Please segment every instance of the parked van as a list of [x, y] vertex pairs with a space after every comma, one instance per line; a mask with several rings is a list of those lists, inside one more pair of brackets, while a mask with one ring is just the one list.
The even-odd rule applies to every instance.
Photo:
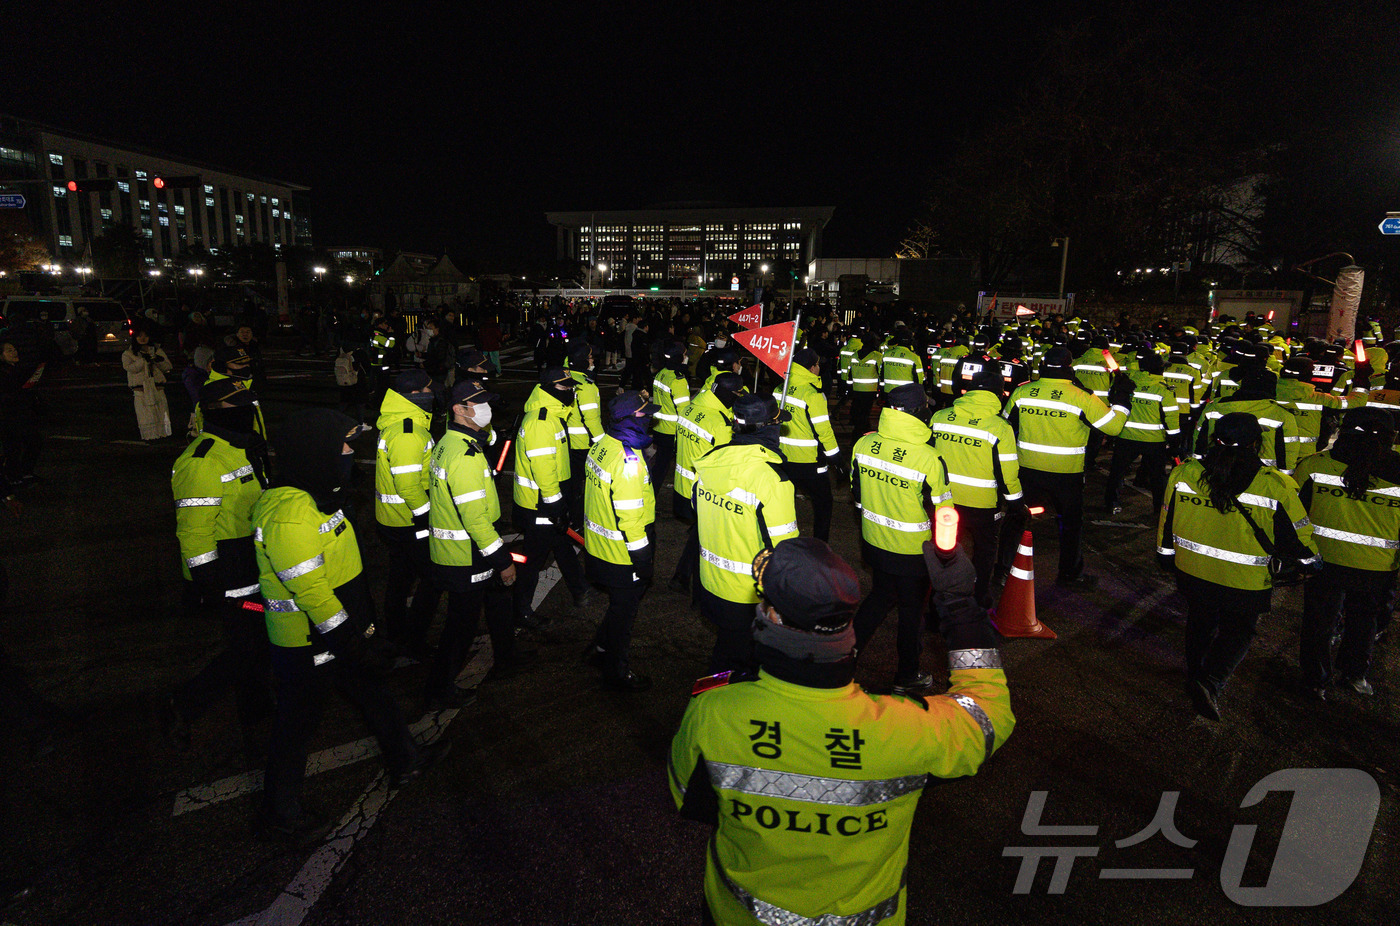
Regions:
[[122, 352], [129, 344], [131, 321], [126, 308], [115, 300], [95, 297], [58, 295], [54, 296], [10, 296], [5, 299], [0, 315], [10, 324], [43, 317], [45, 313], [55, 332], [55, 339], [63, 353], [70, 355], [77, 351], [77, 345], [72, 334], [72, 325], [79, 307], [85, 308], [97, 332], [97, 349], [101, 352]]

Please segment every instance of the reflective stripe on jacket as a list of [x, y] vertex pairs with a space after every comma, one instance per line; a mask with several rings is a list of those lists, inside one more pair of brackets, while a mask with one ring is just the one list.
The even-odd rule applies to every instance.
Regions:
[[732, 436], [733, 416], [711, 390], [704, 390], [689, 404], [678, 418], [676, 449], [676, 471], [673, 488], [676, 493], [687, 499], [691, 498], [695, 480], [695, 462], [715, 447], [728, 444]]
[[1022, 467], [1046, 472], [1065, 473], [1081, 473], [1084, 467], [1084, 454], [1091, 427], [1111, 437], [1121, 432], [1128, 416], [1128, 410], [1120, 406], [1109, 407], [1104, 401], [1066, 379], [1042, 378], [1017, 388], [1007, 400], [1005, 415], [1016, 434], [1019, 462]]
[[583, 535], [588, 556], [606, 563], [631, 569], [634, 559], [647, 559], [654, 556], [647, 530], [655, 521], [655, 498], [645, 457], [610, 435], [605, 435], [590, 451], [586, 461]]
[[564, 501], [562, 485], [570, 479], [571, 465], [567, 428], [569, 409], [541, 386], [536, 386], [524, 406], [522, 422], [515, 442], [513, 459], [515, 470], [513, 500], [520, 507], [530, 510]]
[[442, 566], [473, 567], [472, 581], [486, 581], [494, 569], [503, 569], [511, 563], [494, 523], [502, 516], [491, 463], [479, 436], [453, 422], [434, 449], [430, 462], [430, 496], [431, 500], [429, 550], [432, 562]]
[[175, 504], [176, 530], [184, 576], [189, 577], [190, 569], [217, 562], [219, 542], [252, 536], [251, 511], [264, 490], [244, 450], [233, 446], [221, 437], [205, 431], [184, 450], [173, 466], [171, 482]]
[[1300, 442], [1297, 422], [1292, 412], [1275, 401], [1265, 399], [1249, 400], [1215, 400], [1204, 407], [1197, 431], [1195, 457], [1202, 458], [1208, 448], [1215, 424], [1225, 413], [1242, 412], [1255, 417], [1263, 431], [1260, 458], [1266, 464], [1290, 474], [1295, 468], [1299, 458]]
[[254, 506], [252, 520], [260, 588], [265, 601], [265, 620], [271, 644], [286, 647], [312, 646], [311, 631], [327, 632], [343, 624], [350, 617], [335, 591], [360, 576], [362, 569], [359, 549], [353, 527], [340, 510], [328, 516], [319, 510], [309, 493], [291, 487], [276, 487], [265, 492]]
[[1164, 382], [1163, 377], [1138, 370], [1130, 374], [1135, 389], [1130, 403], [1129, 415], [1120, 434], [1120, 438], [1146, 443], [1160, 444], [1180, 433], [1178, 400], [1175, 392]]
[[658, 404], [659, 409], [654, 416], [653, 429], [655, 433], [672, 435], [676, 433], [678, 413], [684, 409], [691, 399], [690, 386], [688, 380], [669, 368], [664, 368], [653, 379], [653, 400]]
[[[822, 390], [822, 379], [806, 368], [794, 363], [789, 379], [786, 406], [792, 418], [781, 426], [780, 446], [787, 461], [794, 464], [808, 464], [821, 463], [823, 472], [827, 461], [840, 452], [829, 418], [828, 402]], [[774, 391], [774, 399], [781, 400], [782, 392]]]
[[568, 420], [569, 447], [573, 450], [586, 450], [603, 435], [600, 391], [587, 372], [569, 369], [569, 375], [576, 383], [573, 402]]

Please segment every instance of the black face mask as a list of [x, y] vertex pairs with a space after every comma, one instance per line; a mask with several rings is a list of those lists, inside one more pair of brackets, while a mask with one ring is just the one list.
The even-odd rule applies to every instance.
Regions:
[[551, 385], [544, 387], [547, 392], [561, 403], [565, 405], [572, 405], [575, 394], [573, 388], [561, 388]]
[[310, 494], [321, 511], [328, 514], [340, 507], [344, 488], [348, 485], [354, 466], [354, 456], [341, 453], [347, 435], [356, 425], [354, 419], [330, 409], [318, 408], [299, 413], [291, 418], [278, 430], [273, 433], [272, 441], [277, 454], [277, 484], [298, 488]]
[[255, 428], [257, 409], [251, 405], [223, 408], [207, 408], [203, 413], [206, 424], [234, 434], [245, 435], [252, 434]]
[[435, 396], [431, 392], [423, 393], [418, 393], [414, 392], [404, 396], [405, 399], [422, 411], [431, 413], [433, 409]]

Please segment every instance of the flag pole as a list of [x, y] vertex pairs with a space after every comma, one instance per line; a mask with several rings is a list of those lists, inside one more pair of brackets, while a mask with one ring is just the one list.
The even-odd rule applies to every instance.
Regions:
[[792, 341], [789, 351], [787, 369], [784, 376], [782, 391], [780, 395], [779, 416], [783, 411], [785, 406], [794, 354], [797, 348], [798, 334], [800, 327], [801, 308], [795, 313]]

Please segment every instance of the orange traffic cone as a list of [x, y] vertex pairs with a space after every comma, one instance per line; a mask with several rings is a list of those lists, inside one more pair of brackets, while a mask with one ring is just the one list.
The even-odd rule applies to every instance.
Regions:
[[1003, 637], [1023, 637], [1055, 639], [1056, 634], [1036, 618], [1034, 587], [1034, 569], [1031, 531], [1025, 530], [999, 603], [992, 616], [993, 623]]

